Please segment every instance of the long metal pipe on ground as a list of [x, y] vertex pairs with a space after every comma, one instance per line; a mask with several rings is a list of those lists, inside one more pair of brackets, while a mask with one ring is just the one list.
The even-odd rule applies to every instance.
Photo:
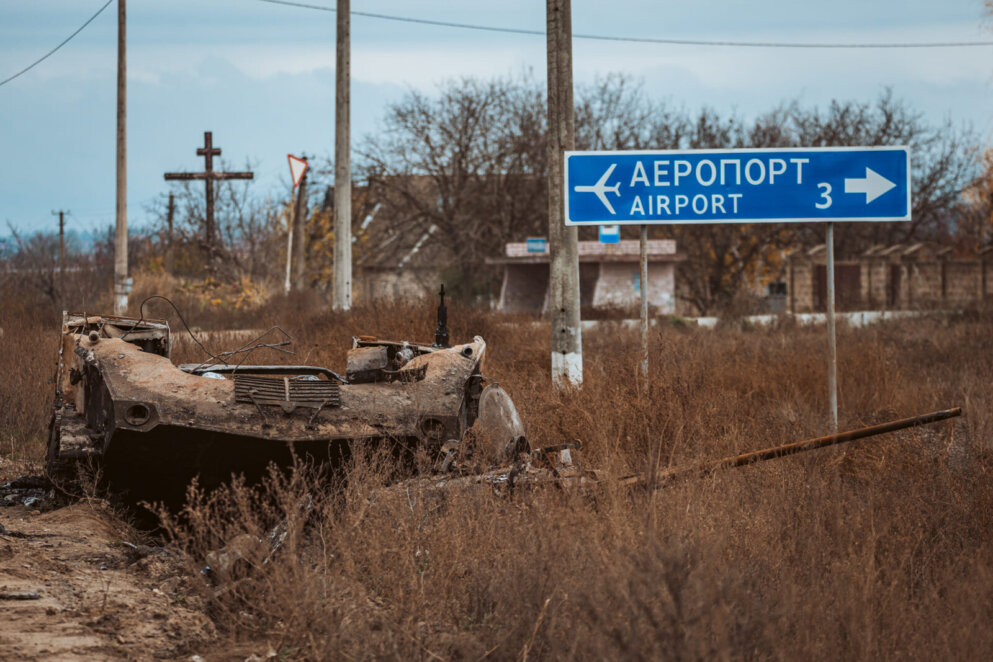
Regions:
[[[737, 467], [842, 443], [936, 422], [960, 416], [962, 412], [960, 406], [908, 418], [842, 432], [751, 452], [683, 468], [677, 467], [660, 471], [655, 478], [654, 484], [664, 483], [674, 479], [706, 474], [723, 469]], [[623, 484], [636, 484], [645, 482], [645, 476], [640, 474], [620, 479]]]

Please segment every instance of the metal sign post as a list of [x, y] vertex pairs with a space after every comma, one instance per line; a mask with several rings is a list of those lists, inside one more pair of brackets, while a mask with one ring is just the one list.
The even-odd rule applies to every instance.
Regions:
[[[300, 208], [300, 197], [302, 193], [302, 184], [309, 166], [308, 160], [304, 157], [298, 157], [292, 154], [287, 154], [292, 180], [291, 200], [294, 204], [292, 213], [288, 219], [288, 237], [284, 291], [289, 294], [291, 287], [292, 261], [295, 225], [299, 222]], [[296, 198], [292, 197], [295, 190]]]
[[648, 226], [643, 224], [640, 228], [640, 279], [639, 283], [641, 310], [641, 375], [647, 387], [648, 369], [648, 299], [647, 295], [648, 285], [647, 233]]
[[835, 287], [834, 242], [833, 223], [829, 222], [826, 225], [826, 274], [827, 292], [826, 313], [829, 349], [828, 380], [829, 403], [832, 432], [837, 432], [838, 426], [837, 377], [837, 361], [835, 311]]
[[831, 424], [837, 430], [837, 359], [836, 355], [833, 221], [910, 221], [911, 210], [910, 159], [907, 146], [822, 148], [566, 152], [564, 190], [566, 226], [636, 224], [641, 226], [642, 375], [647, 376], [647, 272], [646, 241], [648, 224], [827, 222], [827, 320], [830, 356], [828, 374]]
[[292, 257], [293, 236], [294, 222], [292, 216], [287, 212], [283, 214], [286, 216], [288, 228], [288, 233], [286, 257], [286, 269], [284, 287], [284, 292], [289, 293], [291, 289]]
[[[300, 292], [305, 289], [307, 236], [306, 225], [307, 218], [306, 195], [307, 176], [309, 171], [305, 168], [296, 184], [296, 197], [293, 215], [293, 244], [294, 266], [293, 288]], [[307, 157], [302, 157], [305, 162]]]

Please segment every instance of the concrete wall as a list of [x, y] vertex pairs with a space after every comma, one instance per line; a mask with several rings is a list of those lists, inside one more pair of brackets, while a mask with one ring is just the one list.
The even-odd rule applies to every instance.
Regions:
[[[636, 263], [601, 263], [593, 299], [593, 307], [640, 307], [640, 266]], [[675, 268], [673, 263], [649, 263], [648, 272], [649, 284], [647, 293], [650, 308], [656, 313], [671, 314], [675, 312]]]
[[816, 300], [816, 294], [814, 290], [814, 263], [810, 261], [793, 260], [789, 265], [787, 283], [787, 309], [794, 314], [813, 312]]
[[946, 262], [946, 287], [945, 300], [952, 305], [965, 305], [977, 300], [983, 298], [982, 285], [982, 271], [980, 263], [954, 262]]
[[909, 263], [910, 276], [906, 280], [910, 289], [907, 293], [906, 303], [911, 306], [918, 305], [928, 305], [940, 302], [942, 298], [942, 264], [933, 262], [926, 263]]
[[441, 281], [440, 272], [436, 270], [407, 268], [403, 270], [387, 269], [362, 269], [353, 276], [353, 292], [356, 296], [356, 303], [380, 300], [393, 300], [407, 298], [419, 298], [436, 294]]
[[509, 265], [505, 268], [498, 309], [507, 312], [525, 312], [538, 313], [545, 309], [549, 276], [549, 264], [519, 264]]
[[883, 260], [870, 260], [862, 262], [861, 288], [862, 300], [867, 309], [885, 309], [889, 300], [891, 269], [891, 264]]
[[[901, 310], [934, 307], [959, 307], [978, 303], [988, 295], [983, 290], [983, 262], [979, 260], [891, 260], [870, 257], [860, 261], [860, 293], [862, 310]], [[788, 309], [797, 314], [819, 312], [816, 270], [824, 264], [809, 258], [791, 261], [787, 274]], [[993, 286], [986, 284], [987, 291]]]
[[[636, 262], [610, 262], [590, 263], [580, 263], [581, 291], [582, 305], [596, 307], [640, 307], [639, 267]], [[547, 296], [549, 267], [548, 263], [530, 264], [506, 264], [498, 309], [509, 312], [544, 312]], [[671, 314], [675, 312], [675, 264], [670, 262], [649, 263], [649, 305], [656, 314]]]

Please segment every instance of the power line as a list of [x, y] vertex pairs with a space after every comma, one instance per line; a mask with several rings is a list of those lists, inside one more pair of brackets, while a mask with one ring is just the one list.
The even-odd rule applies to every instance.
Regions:
[[[993, 41], [921, 42], [884, 43], [837, 43], [817, 42], [813, 43], [791, 42], [762, 42], [719, 40], [702, 40], [628, 37], [574, 33], [572, 38], [590, 40], [658, 44], [675, 45], [762, 48], [850, 49], [939, 48], [993, 46]], [[352, 10], [351, 15], [401, 22], [483, 31], [540, 36], [545, 36], [545, 31], [528, 29], [490, 26], [407, 17]], [[335, 8], [287, 0], [259, 0], [266, 3], [331, 12], [335, 12]]]
[[33, 68], [49, 57], [71, 40], [85, 28], [110, 5], [113, 0], [108, 0], [100, 9], [60, 43], [40, 58], [23, 69], [0, 82], [1, 86], [15, 79]]
[[[573, 38], [589, 40], [674, 45], [757, 48], [845, 49], [870, 49], [980, 47], [993, 46], [993, 41], [917, 42], [887, 43], [846, 43], [758, 42], [723, 40], [700, 40], [630, 37], [574, 33]], [[535, 36], [545, 36], [545, 31], [528, 29], [491, 26], [406, 17], [361, 11], [351, 11], [353, 15], [383, 20], [472, 30]], [[64, 46], [100, 15], [114, 0], [108, 0], [105, 4], [77, 29], [56, 46], [28, 66], [0, 82], [0, 86], [7, 84], [32, 69]], [[335, 12], [335, 8], [287, 0], [259, 0], [266, 3], [330, 12]]]

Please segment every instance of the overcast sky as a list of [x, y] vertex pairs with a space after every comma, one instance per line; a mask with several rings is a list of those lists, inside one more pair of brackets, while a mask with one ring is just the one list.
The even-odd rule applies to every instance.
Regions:
[[[162, 172], [203, 168], [195, 152], [209, 129], [226, 160], [239, 170], [250, 160], [258, 175], [257, 191], [283, 197], [288, 192], [287, 152], [326, 157], [333, 153], [334, 13], [271, 4], [257, 0], [171, 0], [163, 2], [132, 0], [128, 6], [128, 205], [131, 224], [143, 223], [149, 203], [168, 190]], [[775, 49], [687, 46], [574, 39], [574, 75], [577, 85], [615, 71], [643, 80], [647, 93], [690, 108], [706, 106], [748, 117], [790, 99], [820, 105], [834, 98], [870, 101], [885, 87], [935, 123], [948, 119], [973, 126], [983, 147], [993, 144], [993, 47], [873, 50]], [[0, 236], [9, 222], [24, 232], [55, 227], [52, 209], [70, 209], [73, 227], [89, 230], [106, 227], [114, 221], [115, 149], [116, 3], [112, 4], [71, 42], [32, 70], [0, 88]], [[983, 0], [844, 0], [799, 3], [795, 0], [640, 0], [612, 2], [573, 0], [573, 33], [624, 37], [793, 42], [900, 42], [993, 41], [993, 23], [984, 17]], [[543, 81], [546, 45], [542, 36], [487, 32], [352, 16], [353, 145], [376, 130], [383, 106], [412, 88], [429, 91], [442, 79], [472, 75], [486, 77], [512, 74], [529, 68]], [[106, 0], [0, 0], [0, 81], [17, 72], [59, 43], [103, 5]], [[507, 0], [497, 3], [431, 0], [352, 0], [352, 10], [434, 20], [544, 31], [544, 1]], [[303, 0], [332, 8], [335, 0]]]

